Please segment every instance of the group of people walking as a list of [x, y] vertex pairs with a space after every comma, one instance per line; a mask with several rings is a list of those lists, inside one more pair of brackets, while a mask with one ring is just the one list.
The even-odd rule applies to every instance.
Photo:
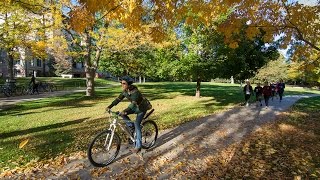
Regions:
[[260, 106], [258, 105], [262, 106], [262, 99], [264, 99], [265, 105], [267, 108], [269, 105], [269, 101], [271, 97], [272, 102], [274, 98], [279, 96], [279, 102], [283, 101], [282, 100], [283, 95], [285, 87], [285, 85], [282, 79], [280, 79], [280, 81], [276, 83], [271, 83], [265, 82], [263, 88], [260, 83], [257, 83], [257, 85], [253, 90], [253, 87], [251, 85], [249, 80], [246, 81], [246, 85], [244, 86], [243, 90], [245, 97], [245, 105], [248, 106], [249, 104], [249, 100], [251, 96], [255, 95], [257, 105]]

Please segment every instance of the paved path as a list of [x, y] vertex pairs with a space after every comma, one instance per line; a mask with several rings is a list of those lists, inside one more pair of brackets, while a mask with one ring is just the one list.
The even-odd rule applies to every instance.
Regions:
[[[15, 96], [11, 97], [4, 97], [0, 98], [0, 111], [4, 110], [16, 104], [21, 102], [32, 101], [38, 100], [50, 97], [62, 96], [68, 94], [70, 94], [78, 92], [84, 92], [87, 90], [85, 89], [76, 89], [74, 90], [66, 90], [60, 91], [48, 92], [32, 95]], [[115, 85], [111, 84], [110, 85], [103, 87], [95, 87], [95, 89], [101, 89], [108, 88]]]
[[46, 177], [46, 179], [109, 179], [124, 178], [137, 179], [137, 177], [151, 177], [159, 179], [182, 179], [181, 173], [185, 168], [194, 169], [194, 176], [200, 172], [206, 172], [207, 164], [215, 153], [219, 152], [234, 143], [239, 142], [247, 135], [258, 128], [265, 123], [274, 120], [277, 115], [286, 110], [298, 100], [301, 98], [307, 98], [314, 95], [294, 95], [290, 96], [286, 96], [282, 102], [276, 101], [270, 102], [270, 107], [257, 107], [253, 104], [248, 107], [236, 107], [221, 113], [213, 115], [189, 122], [172, 129], [160, 131], [160, 135], [156, 145], [153, 149], [147, 151], [143, 150], [141, 154], [137, 155], [130, 152], [131, 147], [128, 147], [124, 142], [121, 147], [119, 156], [114, 163], [105, 168], [94, 168], [88, 161], [85, 155], [74, 158], [69, 158], [65, 159], [66, 164], [62, 167], [54, 170], [42, 169], [40, 171], [18, 175], [23, 179], [27, 177], [36, 177], [34, 178]]
[[85, 90], [81, 89], [77, 89], [79, 90], [66, 90], [62, 91], [46, 92], [38, 94], [30, 95], [15, 96], [11, 97], [6, 97], [0, 98], [0, 111], [12, 106], [15, 104], [22, 102], [39, 100], [42, 99], [50, 97], [61, 96], [77, 92], [85, 92]]

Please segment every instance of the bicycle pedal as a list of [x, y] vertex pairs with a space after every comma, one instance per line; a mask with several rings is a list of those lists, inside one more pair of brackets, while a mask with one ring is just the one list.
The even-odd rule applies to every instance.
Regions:
[[135, 143], [130, 139], [128, 141], [128, 145], [129, 144], [131, 145]]

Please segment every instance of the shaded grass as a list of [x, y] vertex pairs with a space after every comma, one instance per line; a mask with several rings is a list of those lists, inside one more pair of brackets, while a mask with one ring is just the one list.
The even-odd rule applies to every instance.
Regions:
[[[21, 103], [10, 109], [0, 112], [0, 127], [7, 127], [0, 130], [0, 168], [5, 169], [26, 163], [33, 159], [46, 159], [54, 157], [61, 153], [66, 153], [66, 154], [80, 150], [86, 150], [87, 146], [94, 134], [104, 129], [108, 126], [108, 120], [104, 110], [118, 95], [120, 91], [120, 87], [111, 87], [107, 89], [97, 89], [96, 97], [87, 97], [82, 93], [77, 93], [70, 95], [45, 99], [37, 101]], [[152, 103], [156, 112], [150, 117], [155, 120], [160, 128], [163, 129], [176, 126], [182, 123], [189, 121], [218, 112], [232, 106], [239, 105], [243, 100], [242, 90], [237, 85], [206, 83], [202, 83], [201, 88], [201, 98], [194, 98], [196, 83], [168, 83], [156, 83], [138, 84], [139, 88]], [[120, 111], [127, 107], [128, 102], [118, 104], [114, 109]], [[22, 149], [18, 148], [19, 143], [25, 139], [29, 139], [29, 143]], [[287, 94], [301, 93], [300, 92], [288, 90]]]

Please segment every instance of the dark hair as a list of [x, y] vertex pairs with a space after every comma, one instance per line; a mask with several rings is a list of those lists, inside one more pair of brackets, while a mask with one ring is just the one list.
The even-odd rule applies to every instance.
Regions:
[[128, 84], [129, 85], [133, 84], [133, 79], [131, 77], [127, 76], [123, 76], [121, 79], [121, 81], [126, 81]]

